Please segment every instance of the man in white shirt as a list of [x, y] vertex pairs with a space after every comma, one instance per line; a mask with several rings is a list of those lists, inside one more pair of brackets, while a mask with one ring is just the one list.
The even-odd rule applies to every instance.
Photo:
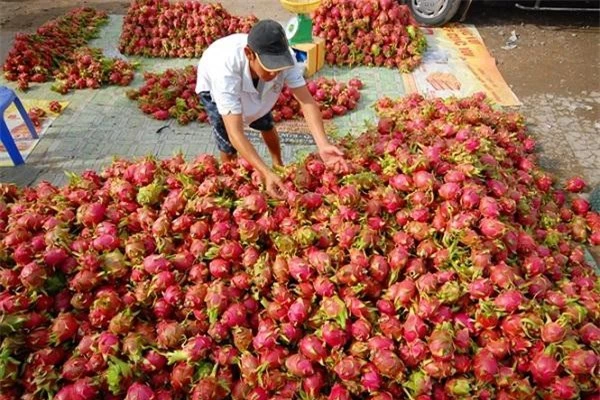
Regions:
[[271, 113], [284, 85], [288, 85], [300, 105], [306, 121], [316, 143], [320, 156], [327, 165], [336, 168], [346, 168], [342, 151], [328, 141], [324, 128], [320, 110], [306, 86], [301, 67], [296, 63], [281, 24], [272, 20], [262, 20], [255, 25], [248, 34], [234, 34], [215, 41], [206, 49], [199, 61], [196, 90], [205, 109], [221, 154], [221, 161], [229, 161], [235, 158], [237, 152], [259, 171], [263, 178], [267, 192], [274, 197], [281, 198], [284, 192], [284, 187], [281, 180], [264, 162], [244, 134], [244, 123], [260, 131], [271, 155], [274, 166], [282, 166], [280, 142]]

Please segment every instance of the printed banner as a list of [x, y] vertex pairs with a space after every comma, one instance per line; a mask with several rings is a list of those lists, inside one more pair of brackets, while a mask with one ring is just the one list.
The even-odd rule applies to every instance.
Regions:
[[[60, 114], [50, 111], [49, 106], [50, 100], [27, 100], [21, 99], [24, 107], [27, 111], [35, 107], [40, 108], [46, 111], [46, 116], [40, 120], [40, 125], [35, 128], [38, 135], [38, 139], [33, 139], [19, 112], [13, 104], [7, 108], [4, 114], [4, 119], [9, 129], [17, 147], [25, 160], [37, 144], [41, 136], [46, 132], [48, 128]], [[13, 163], [1, 142], [0, 145], [0, 166], [13, 166]], [[61, 108], [61, 112], [66, 108], [69, 102], [65, 101], [60, 101]]]
[[423, 59], [423, 63], [411, 73], [403, 75], [403, 81], [408, 92], [418, 92], [427, 97], [440, 97], [444, 98], [453, 96], [460, 97], [468, 96], [476, 92], [484, 92], [493, 101], [499, 105], [506, 106], [520, 106], [520, 102], [507, 84], [497, 68], [495, 60], [489, 53], [483, 41], [476, 28], [471, 25], [454, 24], [439, 28], [424, 28], [423, 31], [427, 37], [428, 47]]

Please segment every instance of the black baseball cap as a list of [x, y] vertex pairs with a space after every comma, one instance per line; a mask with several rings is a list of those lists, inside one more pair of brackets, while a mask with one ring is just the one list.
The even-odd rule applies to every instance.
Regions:
[[271, 71], [278, 71], [294, 66], [294, 60], [289, 49], [289, 44], [284, 29], [278, 22], [268, 19], [257, 22], [251, 29], [248, 35], [248, 45], [257, 55], [260, 62], [265, 69]]

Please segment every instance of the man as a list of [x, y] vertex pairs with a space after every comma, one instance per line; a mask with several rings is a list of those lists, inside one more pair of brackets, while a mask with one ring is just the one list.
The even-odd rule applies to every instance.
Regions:
[[196, 90], [205, 109], [223, 161], [233, 160], [238, 152], [244, 158], [262, 175], [267, 193], [276, 198], [281, 198], [284, 192], [284, 187], [281, 180], [264, 162], [244, 134], [244, 123], [260, 131], [271, 156], [274, 168], [282, 165], [280, 142], [270, 111], [278, 99], [285, 83], [289, 87], [300, 105], [311, 133], [317, 145], [319, 153], [326, 165], [336, 168], [344, 168], [343, 152], [329, 142], [326, 136], [319, 108], [307, 88], [303, 76], [301, 67], [296, 63], [281, 24], [271, 20], [262, 20], [255, 25], [248, 34], [234, 34], [217, 40], [208, 47], [199, 61]]

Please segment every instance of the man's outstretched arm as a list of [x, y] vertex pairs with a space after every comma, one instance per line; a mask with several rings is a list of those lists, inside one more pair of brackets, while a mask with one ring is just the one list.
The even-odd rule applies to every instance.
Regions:
[[245, 159], [260, 173], [264, 180], [267, 192], [272, 196], [276, 198], [280, 198], [284, 192], [283, 184], [279, 177], [269, 168], [259, 155], [254, 147], [247, 138], [243, 130], [243, 122], [241, 114], [230, 114], [222, 116], [229, 139], [234, 148], [238, 151], [239, 155]]
[[300, 104], [302, 109], [303, 114], [312, 135], [318, 148], [319, 154], [325, 163], [327, 165], [334, 168], [339, 171], [343, 172], [349, 170], [345, 160], [343, 151], [336, 146], [330, 143], [325, 132], [323, 121], [319, 107], [305, 85], [299, 87], [290, 89]]

